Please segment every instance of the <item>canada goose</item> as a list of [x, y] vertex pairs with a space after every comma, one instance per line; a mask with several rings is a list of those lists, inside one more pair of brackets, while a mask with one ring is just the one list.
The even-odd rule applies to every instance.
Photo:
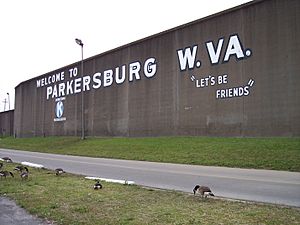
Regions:
[[3, 166], [3, 163], [1, 161], [0, 164], [0, 170]]
[[14, 170], [21, 172], [24, 170], [26, 170], [26, 172], [28, 172], [28, 168], [24, 166], [20, 165], [18, 166], [16, 166]]
[[102, 189], [102, 184], [101, 186], [99, 179], [94, 186], [94, 188], [95, 190]]
[[13, 173], [8, 171], [0, 171], [0, 177], [5, 177], [5, 178], [10, 175], [10, 176], [14, 177]]
[[23, 179], [27, 179], [29, 175], [30, 174], [26, 171], [23, 171], [20, 175], [21, 178]]
[[61, 168], [59, 168], [55, 169], [55, 171], [57, 176], [62, 174], [66, 172]]
[[201, 196], [201, 197], [205, 197], [205, 199], [208, 195], [213, 196], [214, 196], [214, 195], [209, 187], [204, 186], [196, 185], [193, 190], [195, 196], [196, 192], [199, 192]]
[[7, 157], [3, 157], [2, 160], [4, 160], [6, 162], [12, 162], [11, 158]]

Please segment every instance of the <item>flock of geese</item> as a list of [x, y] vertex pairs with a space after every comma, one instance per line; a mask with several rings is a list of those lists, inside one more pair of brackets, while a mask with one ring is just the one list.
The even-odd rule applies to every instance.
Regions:
[[[24, 179], [28, 179], [29, 175], [29, 171], [27, 167], [22, 165], [19, 165], [14, 168], [15, 171], [19, 172], [20, 176], [22, 180]], [[3, 177], [5, 178], [9, 176], [14, 177], [14, 174], [10, 171], [5, 170], [1, 170], [0, 172], [0, 176], [1, 178]], [[7, 157], [3, 157], [2, 160], [3, 161], [7, 163], [11, 163], [13, 162], [11, 158]], [[65, 172], [63, 169], [59, 168], [55, 170], [57, 176]], [[0, 164], [0, 169], [2, 169], [4, 165], [1, 161]]]
[[[196, 195], [196, 193], [199, 193], [202, 198], [207, 198], [207, 196], [214, 196], [214, 195], [210, 188], [206, 186], [204, 186], [196, 185], [193, 190], [194, 195]], [[14, 170], [18, 171], [20, 174], [21, 179], [27, 179], [29, 175], [29, 171], [27, 167], [22, 165], [19, 165], [15, 167]], [[1, 179], [3, 177], [5, 178], [9, 176], [14, 177], [14, 174], [11, 172], [6, 170], [2, 170], [0, 171], [0, 175]], [[93, 185], [94, 190], [102, 189], [102, 185], [99, 180], [96, 180], [96, 182], [94, 186]], [[62, 175], [62, 174], [66, 172], [61, 168], [56, 168], [55, 171], [56, 176]], [[12, 162], [11, 158], [7, 157], [3, 157], [2, 160], [3, 161], [8, 163], [12, 163]], [[0, 169], [2, 169], [4, 165], [1, 161], [0, 164]]]
[[[18, 171], [20, 173], [20, 177], [23, 179], [27, 179], [29, 174], [29, 172], [28, 168], [22, 165], [17, 165], [19, 166], [16, 166], [14, 170]], [[0, 172], [0, 176], [1, 178], [3, 177], [5, 178], [9, 176], [14, 177], [14, 174], [10, 171], [5, 170], [1, 170]], [[12, 163], [12, 162], [11, 158], [7, 157], [3, 157], [2, 160], [8, 163]], [[4, 165], [1, 161], [0, 164], [0, 169], [2, 169]]]
[[[28, 179], [29, 175], [29, 171], [27, 167], [22, 165], [19, 165], [14, 168], [15, 171], [19, 172], [20, 176], [22, 180]], [[9, 176], [14, 177], [14, 175], [11, 171], [3, 170], [1, 170], [2, 169], [3, 169], [4, 165], [2, 162], [0, 162], [0, 174], [1, 179]], [[66, 173], [62, 168], [59, 168], [55, 169], [55, 175], [58, 176], [63, 175], [61, 174]], [[94, 186], [93, 187], [95, 190], [102, 189], [102, 185], [99, 180], [96, 180], [96, 182]], [[0, 160], [3, 161], [7, 163], [11, 163], [13, 162], [11, 158], [7, 157], [0, 158], [2, 159]]]

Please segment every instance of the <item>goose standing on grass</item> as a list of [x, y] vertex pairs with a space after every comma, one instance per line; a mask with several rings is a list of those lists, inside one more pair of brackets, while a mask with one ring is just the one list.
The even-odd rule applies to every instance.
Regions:
[[61, 168], [57, 168], [56, 170], [55, 168], [56, 175], [58, 176], [66, 172]]
[[1, 179], [3, 177], [7, 178], [6, 177], [10, 175], [10, 176], [14, 177], [13, 173], [9, 171], [0, 171], [0, 175]]
[[16, 166], [14, 170], [21, 172], [23, 172], [23, 170], [26, 170], [26, 172], [29, 172], [27, 167], [20, 165], [18, 166]]
[[95, 190], [102, 189], [102, 186], [99, 180], [97, 180], [96, 185], [95, 183], [94, 188]]
[[30, 174], [26, 171], [23, 171], [20, 175], [21, 179], [24, 180], [22, 179], [27, 179], [29, 175]]
[[12, 162], [11, 158], [7, 157], [3, 157], [2, 160], [9, 163], [13, 163]]
[[195, 196], [196, 192], [200, 193], [201, 198], [202, 197], [205, 197], [205, 199], [208, 195], [213, 196], [214, 196], [214, 195], [209, 187], [205, 186], [196, 185], [193, 190]]

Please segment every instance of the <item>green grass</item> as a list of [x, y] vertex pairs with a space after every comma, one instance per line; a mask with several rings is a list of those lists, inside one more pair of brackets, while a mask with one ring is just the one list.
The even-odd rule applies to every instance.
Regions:
[[267, 169], [292, 171], [296, 171], [300, 172], [300, 138], [224, 138], [202, 137], [170, 137], [148, 138], [88, 138], [85, 140], [75, 137], [67, 137], [25, 138], [15, 139], [10, 137], [0, 139], [0, 148], [9, 148], [52, 153], [112, 158], [151, 161], [201, 165], [220, 166], [246, 168]]
[[[189, 194], [180, 193], [172, 191], [164, 191], [147, 189], [137, 186], [127, 186], [103, 182], [103, 189], [95, 191], [93, 188], [94, 181], [85, 179], [80, 176], [68, 174], [64, 174], [58, 177], [54, 175], [54, 171], [30, 168], [30, 175], [28, 180], [22, 180], [15, 171], [15, 177], [2, 178], [0, 181], [0, 195], [9, 197], [13, 199], [30, 213], [57, 223], [57, 224], [76, 225], [82, 224], [89, 225], [99, 224], [114, 225], [122, 224], [139, 225], [150, 224], [148, 225], [189, 224], [259, 224], [284, 224], [291, 225], [300, 223], [300, 217], [299, 208], [292, 208], [250, 203], [233, 202], [214, 199], [210, 198], [205, 200]], [[5, 163], [5, 169], [12, 171], [16, 164]]]

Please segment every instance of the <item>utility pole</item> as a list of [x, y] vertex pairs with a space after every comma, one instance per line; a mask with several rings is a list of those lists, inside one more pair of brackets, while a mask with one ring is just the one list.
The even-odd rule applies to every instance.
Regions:
[[[81, 123], [82, 137], [81, 137], [84, 141], [85, 137], [85, 133], [84, 118], [85, 120], [84, 113], [84, 92], [82, 89], [81, 98], [81, 113], [82, 117], [81, 118]], [[82, 80], [84, 75], [83, 72], [83, 48], [84, 44], [83, 44], [82, 40], [76, 38], [75, 41], [77, 44], [81, 46], [81, 74]], [[83, 80], [82, 81], [83, 83]]]
[[10, 110], [10, 97], [9, 93], [7, 93], [8, 99], [8, 107], [9, 109], [7, 110]]

